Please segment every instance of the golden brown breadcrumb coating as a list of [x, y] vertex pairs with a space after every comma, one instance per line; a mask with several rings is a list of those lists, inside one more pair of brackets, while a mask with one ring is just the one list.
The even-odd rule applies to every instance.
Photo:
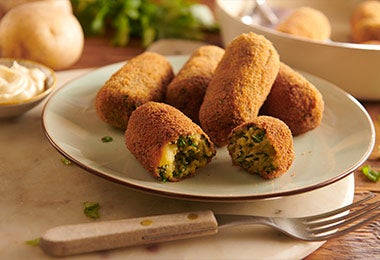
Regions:
[[258, 174], [267, 179], [271, 179], [276, 178], [287, 172], [294, 160], [295, 156], [291, 131], [285, 123], [276, 118], [268, 116], [259, 116], [251, 122], [244, 123], [233, 129], [229, 136], [229, 143], [227, 147], [230, 155], [234, 164], [239, 166], [251, 174]]
[[317, 127], [321, 123], [324, 109], [324, 102], [321, 93], [303, 76], [285, 64], [281, 62], [280, 70], [269, 94], [265, 102], [260, 111], [260, 114], [272, 116], [280, 119], [286, 123], [291, 130], [293, 135], [297, 135], [305, 133]]
[[330, 38], [331, 32], [331, 27], [328, 17], [320, 11], [310, 7], [300, 7], [293, 12], [286, 18], [277, 25], [276, 30], [293, 35], [307, 38], [317, 40], [326, 40]]
[[164, 99], [166, 88], [174, 76], [171, 65], [163, 55], [151, 52], [145, 52], [131, 59], [121, 68], [110, 77], [96, 95], [95, 105], [98, 116], [107, 123], [115, 127], [122, 129], [126, 128], [130, 115], [138, 106], [149, 101], [163, 101]]
[[212, 143], [202, 129], [189, 118], [177, 109], [167, 104], [156, 102], [147, 102], [136, 109], [131, 115], [125, 134], [126, 145], [128, 149], [142, 165], [146, 169], [158, 179], [162, 181], [178, 181], [185, 177], [194, 175], [198, 169], [206, 165], [216, 153]]
[[363, 43], [375, 41], [380, 41], [380, 1], [371, 0], [367, 1], [364, 1], [357, 5], [354, 9], [351, 16], [351, 33], [353, 42], [358, 43]]
[[376, 45], [380, 44], [380, 40], [368, 40], [370, 41], [359, 42], [362, 44], [371, 44]]
[[219, 146], [227, 145], [229, 132], [235, 127], [244, 122], [250, 121], [258, 115], [259, 110], [266, 98], [277, 75], [280, 63], [278, 54], [271, 42], [264, 37], [260, 35], [250, 32], [236, 37], [227, 47], [224, 54], [215, 71], [214, 76], [207, 89], [199, 114], [200, 122], [203, 129], [209, 136], [214, 143]]
[[165, 102], [177, 108], [193, 120], [194, 122], [199, 123], [199, 109], [203, 101], [203, 98], [207, 87], [211, 80], [215, 70], [224, 53], [224, 49], [213, 45], [199, 47], [195, 52], [193, 52], [189, 59], [184, 65], [172, 81], [167, 87], [166, 98]]

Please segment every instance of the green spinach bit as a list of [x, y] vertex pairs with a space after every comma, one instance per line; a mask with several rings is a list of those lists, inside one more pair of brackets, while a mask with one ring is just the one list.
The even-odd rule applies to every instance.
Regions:
[[114, 141], [112, 140], [114, 139], [110, 136], [105, 136], [101, 138], [101, 141], [105, 143], [110, 142]]
[[69, 158], [63, 157], [62, 156], [61, 161], [64, 165], [69, 165], [67, 166], [72, 165], [72, 162], [68, 159]]
[[169, 165], [165, 165], [158, 167], [158, 173], [160, 177], [160, 179], [163, 183], [167, 182], [168, 178], [166, 177], [166, 173], [168, 166]]
[[30, 240], [24, 242], [28, 245], [35, 246], [38, 246], [40, 242], [40, 238], [37, 238]]
[[84, 202], [83, 205], [83, 210], [85, 215], [90, 218], [96, 219], [100, 217], [99, 210], [100, 206], [98, 202]]
[[255, 143], [259, 143], [262, 142], [265, 136], [266, 132], [264, 129], [255, 128], [253, 129], [257, 131], [255, 133], [251, 135], [252, 138]]
[[380, 179], [380, 172], [372, 169], [370, 165], [365, 165], [367, 166], [363, 166], [361, 170], [362, 172], [370, 181], [375, 182], [379, 181]]

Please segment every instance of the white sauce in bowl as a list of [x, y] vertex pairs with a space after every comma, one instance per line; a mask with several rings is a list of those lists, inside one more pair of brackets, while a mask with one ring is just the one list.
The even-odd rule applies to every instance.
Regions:
[[16, 62], [15, 61], [11, 67], [0, 65], [0, 102], [16, 102], [20, 101], [27, 100], [43, 92], [45, 87], [45, 81], [47, 77], [40, 69], [36, 68], [28, 68], [23, 66]]

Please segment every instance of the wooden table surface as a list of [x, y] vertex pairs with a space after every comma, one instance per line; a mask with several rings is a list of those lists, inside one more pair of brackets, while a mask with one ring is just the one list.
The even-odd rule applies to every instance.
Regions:
[[[380, 218], [379, 220], [356, 231], [341, 237], [327, 241], [322, 247], [306, 258], [307, 260], [332, 259], [380, 259]], [[114, 47], [109, 44], [109, 40], [104, 38], [86, 38], [84, 50], [82, 56], [79, 61], [68, 69], [74, 69], [94, 67], [98, 67], [121, 61], [127, 60], [145, 51], [141, 46], [138, 39], [132, 39], [131, 43], [126, 47]], [[356, 185], [354, 194], [358, 195], [364, 191], [371, 191], [376, 193], [380, 193], [380, 182], [376, 183], [370, 181], [358, 170], [354, 172]], [[371, 116], [375, 124], [377, 137], [380, 133], [380, 102], [369, 102], [361, 101]], [[372, 154], [365, 164], [370, 164], [374, 170], [380, 170], [380, 153], [378, 149], [379, 144], [376, 142], [375, 148]], [[219, 34], [212, 34], [206, 36], [205, 42], [221, 46], [221, 40]], [[208, 4], [212, 5], [212, 1], [207, 1]], [[374, 200], [380, 200], [379, 196]]]

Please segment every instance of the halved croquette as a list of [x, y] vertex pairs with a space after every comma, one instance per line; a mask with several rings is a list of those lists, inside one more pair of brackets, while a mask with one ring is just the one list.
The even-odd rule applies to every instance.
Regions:
[[202, 129], [189, 118], [177, 109], [167, 104], [156, 102], [149, 102], [140, 106], [132, 113], [125, 133], [126, 145], [129, 150], [142, 165], [143, 167], [155, 176], [159, 180], [164, 181], [178, 181], [186, 177], [194, 175], [198, 169], [209, 163], [216, 153], [212, 143]]
[[293, 144], [292, 134], [286, 124], [277, 118], [266, 116], [258, 116], [255, 120], [243, 124], [233, 129], [229, 136], [229, 142], [227, 148], [232, 159], [234, 165], [238, 165], [251, 174], [257, 174], [267, 179], [272, 179], [280, 176], [288, 170], [293, 162], [295, 155]]

